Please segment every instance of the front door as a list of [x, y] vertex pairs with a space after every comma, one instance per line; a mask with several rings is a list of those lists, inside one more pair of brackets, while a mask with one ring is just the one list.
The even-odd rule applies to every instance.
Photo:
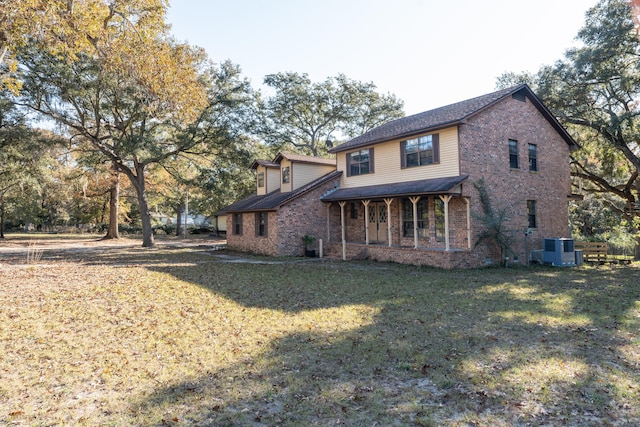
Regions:
[[387, 205], [383, 202], [375, 202], [369, 204], [368, 213], [368, 220], [369, 238], [370, 242], [387, 242], [388, 234], [388, 228], [387, 223], [388, 219], [387, 210]]

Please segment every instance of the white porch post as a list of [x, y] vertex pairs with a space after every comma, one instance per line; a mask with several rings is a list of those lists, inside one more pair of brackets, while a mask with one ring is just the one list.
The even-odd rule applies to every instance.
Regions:
[[450, 251], [450, 245], [449, 222], [449, 202], [453, 196], [449, 195], [440, 196], [440, 198], [444, 203], [445, 230], [445, 247], [446, 251]]
[[340, 201], [339, 203], [341, 210], [341, 222], [342, 242], [343, 256], [343, 260], [346, 260], [346, 240], [345, 219], [345, 208], [346, 202], [344, 201]]
[[387, 198], [383, 200], [386, 204], [387, 208], [387, 217], [388, 237], [388, 246], [391, 247], [392, 245], [392, 241], [391, 220], [391, 204], [394, 200], [390, 198]]
[[411, 201], [413, 209], [413, 219], [414, 241], [414, 248], [417, 249], [418, 247], [418, 227], [417, 208], [417, 204], [420, 199], [420, 195], [415, 197], [410, 197], [409, 200]]
[[466, 205], [467, 227], [467, 236], [468, 246], [467, 244], [468, 249], [471, 249], [471, 218], [470, 203], [470, 199], [467, 197], [464, 198]]
[[362, 200], [362, 202], [365, 208], [364, 219], [365, 217], [364, 225], [365, 223], [365, 244], [368, 245], [370, 236], [369, 235], [369, 209], [368, 207], [370, 203], [370, 200]]

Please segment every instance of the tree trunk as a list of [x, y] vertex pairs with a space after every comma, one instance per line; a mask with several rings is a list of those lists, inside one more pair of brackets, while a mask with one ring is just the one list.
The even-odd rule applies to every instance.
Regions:
[[107, 233], [104, 239], [117, 239], [120, 237], [118, 228], [119, 206], [119, 182], [120, 178], [119, 173], [114, 165], [112, 173], [112, 178], [110, 190], [109, 215], [109, 224]]
[[5, 208], [4, 203], [0, 203], [0, 239], [4, 239], [5, 238], [4, 234], [5, 214]]
[[176, 226], [176, 236], [180, 236], [182, 233], [182, 225], [183, 227], [182, 216], [183, 209], [182, 205], [178, 205], [180, 206], [176, 209], [176, 217], [177, 221]]
[[134, 185], [136, 189], [142, 225], [143, 237], [143, 247], [154, 247], [155, 243], [151, 224], [151, 220], [146, 193], [144, 170], [145, 164], [136, 164], [136, 178]]

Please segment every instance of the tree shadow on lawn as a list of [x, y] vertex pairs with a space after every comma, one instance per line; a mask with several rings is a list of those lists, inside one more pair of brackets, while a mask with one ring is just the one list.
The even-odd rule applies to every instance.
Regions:
[[[640, 352], [640, 271], [639, 267], [562, 269], [542, 268], [500, 270], [446, 271], [384, 264], [331, 262], [320, 264], [282, 265], [243, 265], [209, 264], [193, 267], [150, 267], [204, 287], [245, 307], [284, 312], [292, 322], [299, 315], [317, 312], [317, 320], [264, 342], [259, 351], [240, 353], [229, 363], [198, 378], [178, 379], [134, 403], [131, 410], [138, 413], [161, 412], [166, 415], [154, 423], [213, 425], [307, 425], [311, 424], [384, 425], [633, 425], [640, 422]], [[355, 311], [361, 318], [341, 327], [330, 321]]]

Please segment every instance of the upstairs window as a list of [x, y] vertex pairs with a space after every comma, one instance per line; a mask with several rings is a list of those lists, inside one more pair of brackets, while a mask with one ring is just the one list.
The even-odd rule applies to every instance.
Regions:
[[531, 171], [538, 171], [537, 156], [537, 146], [534, 144], [528, 144], [529, 169]]
[[404, 141], [401, 142], [401, 164], [402, 168], [406, 168], [427, 165], [437, 163], [440, 161], [439, 154], [439, 134], [432, 134]]
[[264, 172], [260, 172], [259, 174], [258, 172], [257, 179], [258, 187], [261, 188], [265, 187], [264, 186]]
[[282, 183], [285, 184], [290, 183], [290, 168], [289, 166], [282, 168]]
[[260, 212], [255, 214], [256, 218], [255, 217], [256, 229], [256, 236], [267, 236], [267, 213], [265, 212]]
[[360, 175], [369, 174], [374, 172], [373, 167], [373, 148], [361, 150], [347, 154], [347, 170], [348, 176], [355, 176]]
[[518, 150], [518, 142], [515, 140], [509, 140], [509, 156], [510, 168], [513, 169], [518, 169], [519, 167]]
[[537, 228], [536, 211], [536, 201], [534, 200], [528, 200], [527, 203], [528, 228]]

